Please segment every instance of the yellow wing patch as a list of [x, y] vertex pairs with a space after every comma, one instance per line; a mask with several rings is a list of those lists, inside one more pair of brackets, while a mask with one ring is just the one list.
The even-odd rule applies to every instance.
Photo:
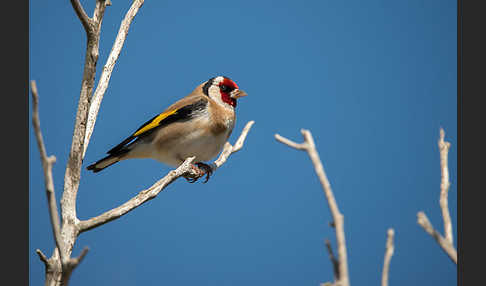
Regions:
[[174, 109], [176, 110], [173, 110], [162, 113], [155, 118], [148, 124], [143, 127], [133, 134], [132, 136], [137, 136], [141, 134], [158, 126], [162, 120], [163, 120], [169, 116], [176, 113], [178, 109]]

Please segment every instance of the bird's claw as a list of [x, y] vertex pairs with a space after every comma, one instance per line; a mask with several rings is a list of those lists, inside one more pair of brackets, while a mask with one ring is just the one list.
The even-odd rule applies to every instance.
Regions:
[[198, 178], [186, 176], [183, 177], [190, 183], [193, 183], [197, 181]]
[[194, 176], [192, 175], [187, 175], [183, 177], [190, 183], [194, 183], [200, 178], [206, 175], [206, 179], [203, 183], [209, 182], [208, 181], [213, 172], [211, 166], [201, 162], [198, 162], [194, 164], [196, 165], [192, 165], [193, 170], [198, 174]]
[[206, 174], [206, 178], [204, 182], [202, 183], [207, 183], [209, 179], [213, 172], [213, 170], [210, 165], [201, 162], [197, 162], [196, 165], [201, 171], [202, 169], [202, 175], [200, 176], [204, 176], [204, 174]]

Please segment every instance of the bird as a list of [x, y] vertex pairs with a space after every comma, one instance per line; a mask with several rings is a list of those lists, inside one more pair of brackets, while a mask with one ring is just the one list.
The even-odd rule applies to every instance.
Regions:
[[247, 96], [246, 92], [240, 89], [233, 80], [225, 76], [215, 76], [197, 86], [191, 93], [172, 104], [162, 112], [141, 125], [136, 131], [108, 151], [107, 156], [88, 166], [87, 170], [97, 173], [118, 162], [130, 159], [150, 158], [173, 167], [178, 167], [189, 157], [195, 156], [192, 167], [198, 175], [194, 177], [185, 177], [188, 182], [193, 183], [206, 174], [205, 184], [212, 174], [212, 167], [204, 162], [210, 160], [220, 153], [235, 126], [236, 118], [235, 110], [238, 98]]

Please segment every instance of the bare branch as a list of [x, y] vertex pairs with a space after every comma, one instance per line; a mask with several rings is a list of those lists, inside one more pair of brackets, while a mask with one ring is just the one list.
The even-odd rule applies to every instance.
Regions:
[[447, 254], [453, 262], [457, 264], [457, 252], [453, 244], [452, 225], [448, 205], [448, 193], [450, 185], [449, 179], [448, 160], [448, 153], [450, 146], [449, 142], [444, 141], [445, 133], [441, 127], [438, 144], [440, 155], [441, 180], [440, 189], [440, 205], [443, 219], [445, 238], [437, 231], [433, 227], [424, 212], [417, 212], [417, 222], [425, 231], [433, 237]]
[[149, 188], [140, 192], [134, 197], [120, 206], [110, 210], [100, 215], [87, 220], [81, 221], [79, 223], [80, 234], [81, 233], [102, 225], [118, 218], [126, 214], [146, 202], [154, 198], [171, 183], [184, 174], [189, 173], [193, 171], [191, 164], [195, 157], [190, 157], [183, 162], [177, 169], [171, 171], [163, 178], [158, 181]]
[[247, 123], [243, 129], [241, 134], [237, 140], [234, 146], [233, 146], [228, 142], [227, 141], [223, 149], [223, 150], [217, 160], [213, 163], [211, 165], [212, 170], [214, 171], [225, 163], [229, 156], [234, 153], [240, 150], [243, 146], [246, 139], [247, 135], [251, 128], [254, 123], [253, 119]]
[[446, 239], [437, 231], [435, 230], [427, 217], [424, 212], [418, 212], [417, 215], [417, 222], [428, 234], [432, 236], [447, 254], [453, 262], [457, 264], [457, 252], [453, 245]]
[[37, 253], [41, 261], [44, 262], [44, 263], [47, 267], [48, 262], [48, 258], [46, 256], [40, 249], [36, 249], [36, 253]]
[[444, 141], [445, 133], [441, 127], [440, 132], [440, 137], [438, 143], [440, 154], [441, 179], [440, 190], [440, 205], [442, 212], [443, 219], [444, 225], [444, 230], [445, 238], [452, 246], [453, 242], [452, 229], [452, 225], [448, 205], [448, 193], [450, 185], [449, 179], [448, 160], [448, 152], [450, 147], [450, 143]]
[[55, 195], [52, 171], [52, 167], [56, 160], [55, 156], [47, 156], [47, 154], [40, 126], [40, 122], [38, 108], [38, 92], [36, 83], [33, 79], [31, 83], [32, 103], [33, 101], [32, 121], [39, 150], [44, 173], [44, 178], [46, 189], [46, 194], [48, 202], [48, 206], [52, 229], [54, 238], [57, 246], [61, 253], [61, 261], [66, 261], [64, 256], [62, 255], [63, 251], [63, 241], [61, 235], [60, 222]]
[[106, 0], [96, 0], [96, 3], [92, 19], [94, 23], [95, 27], [94, 26], [95, 30], [93, 32], [99, 36], [100, 32], [100, 29], [105, 10], [106, 10], [106, 6], [111, 6], [111, 2]]
[[129, 30], [129, 28], [140, 7], [144, 4], [144, 0], [135, 0], [126, 14], [125, 17], [121, 23], [118, 33], [107, 61], [104, 67], [96, 89], [90, 103], [85, 136], [84, 141], [83, 158], [84, 158], [94, 127], [101, 103], [102, 100], [108, 86], [111, 76], [114, 67], [122, 49]]
[[393, 243], [394, 235], [394, 229], [390, 228], [387, 233], [387, 238], [385, 254], [383, 270], [382, 275], [382, 286], [388, 286], [389, 268], [391, 259], [394, 252], [394, 241]]
[[[158, 181], [149, 188], [140, 192], [134, 197], [120, 206], [110, 210], [100, 215], [84, 221], [79, 221], [78, 225], [80, 233], [84, 232], [102, 225], [118, 218], [124, 215], [150, 200], [155, 198], [157, 195], [178, 178], [184, 175], [190, 175], [194, 176], [197, 175], [192, 167], [192, 163], [195, 157], [189, 157], [176, 169], [171, 171], [163, 178]], [[218, 159], [220, 163], [216, 168], [219, 167], [226, 162], [227, 158], [233, 153], [231, 144], [227, 142], [223, 151]], [[249, 130], [254, 121], [249, 121], [238, 139], [240, 145], [242, 146]]]
[[87, 253], [88, 253], [89, 249], [88, 247], [85, 247], [82, 251], [80, 255], [76, 258], [71, 258], [69, 263], [72, 268], [74, 269], [78, 264], [82, 262]]
[[80, 3], [79, 0], [71, 0], [71, 3], [73, 7], [85, 30], [88, 34], [92, 32], [92, 21], [86, 13], [83, 7]]
[[36, 134], [44, 170], [51, 222], [57, 247], [49, 260], [39, 249], [37, 253], [46, 266], [46, 285], [68, 285], [70, 275], [75, 267], [80, 263], [89, 249], [84, 249], [79, 257], [71, 259], [70, 256], [79, 232], [78, 225], [79, 221], [76, 215], [76, 198], [79, 186], [82, 161], [84, 153], [84, 142], [90, 102], [90, 96], [93, 90], [97, 62], [99, 54], [99, 46], [101, 26], [106, 6], [112, 5], [110, 0], [96, 0], [96, 4], [92, 18], [89, 18], [79, 0], [71, 0], [71, 4], [87, 33], [87, 43], [84, 68], [72, 142], [64, 178], [64, 189], [61, 200], [61, 209], [62, 221], [60, 221], [55, 198], [52, 176], [52, 166], [55, 161], [55, 156], [47, 157], [40, 130], [37, 107], [37, 90], [34, 82], [32, 82], [32, 89], [34, 105], [33, 123]]
[[92, 26], [87, 35], [87, 44], [82, 82], [75, 122], [72, 142], [68, 160], [64, 177], [64, 189], [61, 200], [61, 213], [63, 220], [63, 233], [66, 233], [66, 244], [69, 252], [71, 251], [75, 241], [77, 231], [74, 226], [77, 221], [76, 212], [76, 199], [79, 186], [84, 145], [84, 141], [86, 130], [86, 122], [88, 117], [89, 101], [90, 95], [92, 94], [96, 72], [96, 67], [99, 54], [99, 44], [102, 21], [106, 6], [106, 1], [102, 0], [97, 0], [92, 19]]
[[252, 120], [247, 123], [243, 129], [241, 134], [234, 145], [232, 151], [232, 153], [234, 153], [240, 150], [243, 146], [246, 139], [247, 135], [251, 128], [254, 123], [254, 121]]
[[340, 212], [327, 177], [315, 146], [311, 131], [302, 129], [301, 132], [304, 138], [304, 143], [298, 144], [277, 134], [274, 136], [277, 140], [289, 146], [299, 150], [305, 150], [308, 154], [314, 166], [317, 175], [319, 179], [328, 203], [334, 221], [336, 232], [336, 239], [338, 247], [338, 255], [340, 279], [338, 284], [341, 286], [348, 286], [349, 282], [346, 247], [344, 228], [344, 217]]
[[334, 255], [332, 248], [331, 243], [327, 238], [325, 241], [325, 244], [329, 254], [329, 257], [333, 266], [333, 270], [335, 282], [339, 281], [340, 274], [339, 273], [339, 262]]
[[283, 137], [278, 134], [275, 134], [275, 139], [282, 143], [287, 145], [298, 150], [307, 150], [308, 147], [305, 142], [300, 144], [294, 142], [288, 139]]

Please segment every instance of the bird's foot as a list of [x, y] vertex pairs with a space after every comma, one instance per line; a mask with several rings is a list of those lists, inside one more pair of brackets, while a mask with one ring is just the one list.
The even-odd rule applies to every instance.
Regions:
[[203, 171], [202, 175], [203, 177], [205, 173], [206, 174], [206, 178], [204, 182], [205, 184], [208, 181], [213, 172], [213, 170], [211, 166], [207, 164], [201, 162], [197, 162], [196, 164], [199, 169]]
[[185, 176], [184, 177], [189, 183], [193, 183], [197, 181], [197, 180], [205, 175], [206, 175], [206, 180], [202, 183], [206, 183], [209, 179], [213, 172], [213, 171], [210, 165], [200, 162], [198, 162], [191, 166], [197, 175]]

